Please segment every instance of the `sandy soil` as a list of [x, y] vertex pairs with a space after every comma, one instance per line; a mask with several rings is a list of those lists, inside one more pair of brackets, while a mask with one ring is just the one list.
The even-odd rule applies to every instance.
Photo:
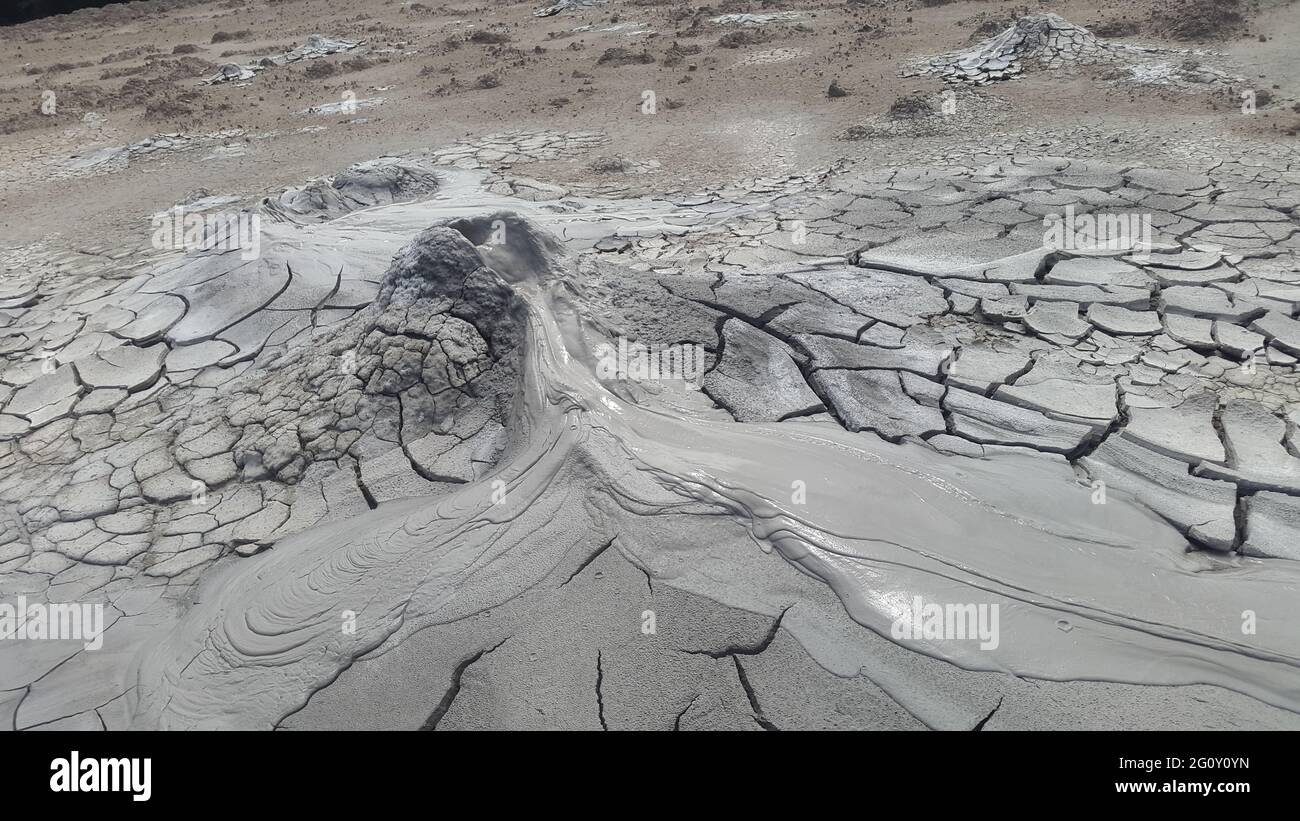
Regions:
[[[612, 140], [607, 152], [658, 167], [636, 183], [653, 190], [677, 190], [732, 179], [738, 169], [755, 174], [789, 173], [873, 150], [871, 145], [840, 140], [847, 128], [883, 112], [903, 93], [941, 91], [939, 79], [898, 76], [901, 60], [956, 48], [994, 31], [1023, 7], [1013, 2], [877, 3], [806, 2], [693, 4], [633, 0], [537, 18], [535, 2], [433, 5], [374, 0], [340, 4], [314, 0], [179, 3], [148, 0], [10, 27], [0, 65], [0, 230], [8, 244], [61, 235], [72, 245], [142, 230], [148, 216], [186, 190], [253, 197], [385, 153], [431, 148], [471, 135], [544, 128], [604, 130]], [[1296, 77], [1287, 70], [1300, 7], [1285, 3], [1247, 12], [1248, 22], [1219, 29], [1222, 41], [1173, 45], [1223, 51], [1222, 61], [1273, 97], [1257, 118], [1239, 117], [1236, 101], [1221, 93], [1196, 95], [1107, 86], [1090, 77], [1034, 76], [985, 90], [1006, 105], [1011, 122], [1027, 128], [1098, 122], [1171, 134], [1295, 136]], [[206, 134], [238, 130], [240, 134], [212, 142], [228, 148], [133, 164], [119, 173], [78, 177], [52, 173], [50, 166], [98, 147], [126, 145], [159, 133]], [[1073, 21], [1129, 36], [1126, 41], [1169, 44], [1150, 33], [1167, 30], [1179, 4], [1070, 2], [1046, 6]], [[225, 62], [245, 61], [299, 45], [312, 33], [367, 41], [355, 51], [270, 69], [246, 84], [200, 85], [200, 78]], [[751, 44], [725, 48], [726, 36], [741, 29], [709, 22], [720, 13], [796, 11], [795, 21], [746, 28]], [[572, 157], [520, 172], [565, 183], [589, 179], [591, 157]], [[309, 107], [341, 101], [350, 91], [364, 106], [353, 116], [303, 113]], [[40, 113], [44, 92], [56, 93], [57, 114]], [[641, 113], [646, 89], [656, 94], [656, 114]], [[832, 79], [850, 92], [843, 98], [827, 97]]]

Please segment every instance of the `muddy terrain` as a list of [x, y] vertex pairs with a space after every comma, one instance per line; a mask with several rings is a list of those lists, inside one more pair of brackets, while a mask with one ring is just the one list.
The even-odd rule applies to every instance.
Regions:
[[1300, 89], [1294, 69], [1300, 5], [1281, 2], [626, 2], [484, 3], [144, 0], [4, 27], [0, 75], [0, 604], [35, 614], [75, 613], [64, 633], [1, 613], [0, 643], [0, 723], [16, 729], [1300, 729], [1300, 232]]

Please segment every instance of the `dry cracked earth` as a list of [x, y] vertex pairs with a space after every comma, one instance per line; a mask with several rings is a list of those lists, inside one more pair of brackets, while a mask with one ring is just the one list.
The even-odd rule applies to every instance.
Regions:
[[[0, 723], [24, 729], [913, 729], [1300, 729], [1300, 160], [1284, 87], [1260, 80], [1276, 37], [1300, 20], [1294, 4], [1246, 9], [1209, 44], [1182, 40], [1163, 3], [1131, 31], [1107, 7], [778, 3], [697, 8], [677, 3], [562, 2], [489, 7], [370, 4], [308, 21], [321, 35], [192, 75], [187, 95], [272, 95], [283, 72], [365, 58], [392, 72], [476, 48], [537, 38], [621, 96], [616, 117], [593, 101], [580, 117], [544, 110], [508, 129], [472, 113], [494, 89], [439, 88], [410, 103], [356, 84], [315, 131], [204, 120], [210, 130], [155, 132], [110, 107], [33, 131], [24, 112], [0, 148], [7, 239], [0, 258], [0, 602], [102, 605], [102, 647], [75, 640], [0, 640]], [[19, 27], [27, 53], [94, 28], [233, 26], [292, 4], [129, 3], [144, 17], [97, 11]], [[813, 98], [805, 107], [749, 98], [786, 137], [725, 131], [706, 109], [734, 103], [733, 79], [762, 67]], [[899, 634], [917, 602], [993, 609], [993, 635]], [[609, 353], [648, 349], [700, 354], [698, 373], [646, 374]], [[672, 58], [676, 74], [704, 73], [680, 112], [641, 93]], [[844, 36], [903, 46], [872, 57], [878, 92], [837, 51]], [[194, 243], [158, 242], [158, 220], [177, 210], [212, 218]], [[304, 136], [322, 139], [316, 172], [277, 182], [270, 166], [298, 174]], [[428, 139], [432, 100], [448, 100], [458, 134]], [[46, 218], [19, 213], [34, 187], [62, 205]], [[257, 217], [256, 254], [220, 229]], [[1094, 241], [1109, 226], [1133, 226], [1116, 243]], [[943, 26], [979, 12], [986, 17], [954, 34]], [[4, 92], [40, 94], [27, 76]], [[1088, 228], [1051, 241], [1060, 224]]]

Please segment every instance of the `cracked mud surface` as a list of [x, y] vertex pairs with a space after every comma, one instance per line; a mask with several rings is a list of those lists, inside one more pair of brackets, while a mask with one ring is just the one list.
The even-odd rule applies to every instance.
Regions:
[[[1296, 595], [1300, 577], [1300, 163], [1294, 141], [1242, 140], [1211, 128], [1177, 136], [1116, 123], [1081, 129], [998, 121], [982, 134], [912, 132], [900, 142], [843, 141], [850, 154], [759, 177], [738, 168], [709, 184], [683, 186], [604, 127], [491, 130], [411, 151], [384, 149], [274, 190], [232, 187], [194, 201], [214, 213], [240, 207], [261, 217], [260, 254], [214, 248], [162, 251], [112, 236], [76, 249], [59, 235], [0, 248], [0, 595], [105, 605], [105, 644], [0, 641], [0, 724], [28, 728], [754, 729], [1300, 728]], [[925, 63], [949, 80], [1028, 82], [1006, 50], [1114, 56], [1108, 43], [1066, 23], [1035, 18], [957, 60]], [[914, 598], [1000, 606], [999, 645], [892, 635], [891, 624]], [[598, 351], [616, 341], [703, 347], [699, 387], [604, 372]], [[1045, 220], [1067, 213], [1099, 220], [1144, 216], [1150, 242], [1101, 249], [1045, 246]], [[190, 144], [164, 137], [67, 166], [57, 179], [110, 180]], [[712, 34], [797, 25], [785, 17], [698, 22]], [[535, 19], [577, 26], [600, 5], [562, 4]], [[214, 86], [274, 79], [277, 65]]]

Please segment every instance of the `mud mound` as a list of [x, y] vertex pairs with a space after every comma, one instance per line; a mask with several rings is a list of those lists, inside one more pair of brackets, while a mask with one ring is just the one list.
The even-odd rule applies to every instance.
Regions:
[[606, 50], [597, 60], [597, 65], [603, 66], [618, 67], [629, 65], [637, 65], [655, 63], [655, 57], [647, 51], [636, 52], [622, 47], [614, 47]]
[[[502, 434], [517, 387], [519, 344], [523, 340], [524, 310], [522, 303], [459, 231], [436, 225], [420, 233], [397, 253], [381, 280], [373, 303], [312, 345], [287, 355], [270, 368], [230, 385], [228, 409], [220, 425], [234, 441], [231, 452], [239, 473], [292, 486], [355, 462], [359, 487], [370, 503], [472, 481], [494, 462], [504, 443]], [[272, 404], [259, 399], [268, 395], [278, 397]]]
[[983, 133], [1005, 126], [1014, 109], [1005, 101], [995, 96], [964, 87], [958, 90], [948, 89], [939, 95], [916, 92], [897, 97], [885, 112], [865, 117], [862, 121], [853, 125], [841, 136], [849, 141], [950, 137]]
[[[492, 350], [501, 351], [512, 348], [522, 340], [523, 305], [493, 269], [489, 269], [470, 237], [453, 227], [438, 226], [426, 229], [399, 252], [381, 281], [375, 301], [376, 309], [388, 313], [403, 313], [423, 302], [440, 305], [443, 310], [472, 326]], [[515, 224], [516, 233], [522, 233], [522, 220]], [[462, 222], [460, 228], [467, 229], [475, 226]]]
[[897, 98], [889, 109], [889, 117], [896, 119], [914, 119], [934, 115], [938, 112], [928, 98], [920, 94], [913, 94]]
[[263, 209], [273, 219], [298, 223], [329, 220], [358, 209], [429, 195], [438, 188], [438, 179], [432, 168], [413, 160], [385, 157], [353, 165], [333, 177], [317, 179], [303, 186], [288, 189], [275, 198], [263, 200]]
[[[220, 71], [203, 81], [207, 84], [214, 84], [226, 82], [242, 82], [253, 78], [256, 73], [265, 69], [350, 51], [364, 45], [365, 41], [336, 40], [319, 34], [313, 34], [308, 37], [304, 45], [281, 53], [263, 57], [249, 65], [234, 63], [221, 66]], [[315, 69], [316, 72], [334, 74], [330, 69]], [[308, 76], [313, 76], [312, 69], [308, 69]]]
[[1049, 67], [1094, 61], [1111, 56], [1114, 48], [1085, 28], [1073, 24], [1056, 14], [1045, 13], [1025, 16], [999, 34], [968, 49], [921, 60], [911, 65], [905, 74], [937, 74], [947, 82], [981, 84], [1010, 78], [1021, 73], [1027, 62]]
[[562, 13], [605, 4], [606, 0], [558, 0], [558, 2], [540, 8], [534, 11], [534, 15], [538, 17], [547, 17]]

